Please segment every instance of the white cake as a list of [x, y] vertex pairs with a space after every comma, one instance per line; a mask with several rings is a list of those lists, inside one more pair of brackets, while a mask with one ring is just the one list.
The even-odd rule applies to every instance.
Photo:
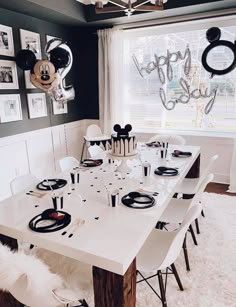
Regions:
[[115, 156], [126, 157], [135, 155], [137, 152], [137, 144], [136, 137], [131, 135], [132, 136], [117, 136], [117, 134], [113, 134], [112, 136], [111, 134], [111, 154]]

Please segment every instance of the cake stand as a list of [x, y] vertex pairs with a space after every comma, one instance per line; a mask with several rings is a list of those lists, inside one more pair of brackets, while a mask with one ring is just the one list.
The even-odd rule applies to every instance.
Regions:
[[129, 160], [133, 160], [136, 159], [136, 161], [139, 157], [138, 153], [135, 154], [131, 156], [125, 156], [125, 157], [113, 155], [114, 154], [109, 153], [112, 158], [117, 160], [121, 162], [119, 166], [116, 169], [117, 172], [126, 173], [131, 172], [131, 168], [127, 165], [127, 161]]

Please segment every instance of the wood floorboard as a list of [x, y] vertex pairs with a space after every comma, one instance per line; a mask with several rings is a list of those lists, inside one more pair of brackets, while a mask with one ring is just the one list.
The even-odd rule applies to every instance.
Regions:
[[205, 190], [206, 192], [213, 193], [222, 194], [230, 196], [236, 196], [236, 193], [228, 193], [226, 192], [228, 188], [229, 185], [225, 184], [217, 183], [215, 183], [212, 182], [208, 184]]

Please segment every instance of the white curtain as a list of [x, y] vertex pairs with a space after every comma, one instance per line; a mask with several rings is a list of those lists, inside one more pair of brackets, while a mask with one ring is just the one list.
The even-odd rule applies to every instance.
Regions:
[[229, 188], [227, 192], [234, 193], [236, 193], [236, 140], [235, 138], [233, 151], [231, 164], [230, 171], [230, 184]]
[[114, 29], [110, 29], [98, 30], [98, 59], [99, 67], [98, 65], [99, 73], [99, 114], [100, 126], [103, 132], [109, 135], [112, 131], [112, 127], [115, 122], [117, 122], [116, 114], [117, 108], [121, 108], [123, 99], [122, 100], [123, 91], [120, 90], [120, 87], [123, 86], [122, 80], [123, 72], [123, 55], [122, 34], [122, 30]]

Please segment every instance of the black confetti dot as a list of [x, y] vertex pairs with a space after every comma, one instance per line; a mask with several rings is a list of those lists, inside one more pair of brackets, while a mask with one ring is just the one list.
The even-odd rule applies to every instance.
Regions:
[[90, 173], [93, 173], [93, 171], [90, 171]]
[[97, 220], [100, 218], [98, 217], [93, 218]]
[[92, 185], [94, 184], [90, 185], [92, 187], [95, 185]]
[[83, 202], [86, 202], [88, 200], [84, 199], [83, 198]]
[[97, 193], [100, 193], [102, 191], [97, 191]]
[[72, 188], [73, 192], [75, 189], [76, 188]]
[[109, 183], [109, 185], [112, 185], [112, 183]]
[[94, 179], [98, 179], [98, 177], [94, 177]]
[[121, 188], [123, 187], [119, 188], [121, 190], [124, 188]]
[[121, 179], [125, 180], [127, 178], [124, 177]]
[[35, 208], [39, 207], [39, 205], [35, 205]]
[[115, 176], [118, 176], [118, 174], [115, 174]]
[[69, 192], [66, 194], [71, 195], [71, 193]]
[[106, 170], [103, 170], [103, 172], [106, 172]]

